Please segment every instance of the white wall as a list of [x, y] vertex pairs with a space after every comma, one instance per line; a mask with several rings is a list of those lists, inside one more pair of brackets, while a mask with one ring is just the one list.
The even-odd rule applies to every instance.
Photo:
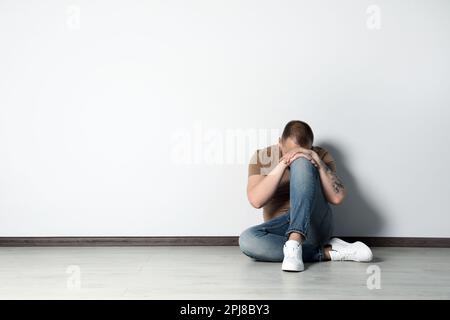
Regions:
[[[248, 157], [253, 148], [275, 142], [277, 132], [290, 118], [307, 120], [316, 132], [317, 144], [328, 146], [338, 160], [338, 167], [351, 192], [346, 204], [336, 209], [337, 233], [346, 235], [423, 236], [450, 237], [448, 202], [450, 186], [448, 137], [450, 124], [450, 2], [445, 0], [334, 1], [242, 0], [59, 1], [1, 0], [0, 8], [0, 236], [147, 235], [236, 235], [246, 227], [262, 221], [261, 213], [249, 207], [245, 195]], [[222, 139], [234, 134], [243, 137], [257, 129], [268, 135], [241, 147], [236, 142], [222, 143]], [[375, 18], [377, 8], [381, 10], [381, 21]]]

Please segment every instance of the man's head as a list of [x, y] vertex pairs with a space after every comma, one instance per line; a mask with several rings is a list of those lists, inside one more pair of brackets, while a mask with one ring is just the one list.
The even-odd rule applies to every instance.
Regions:
[[279, 139], [279, 145], [283, 154], [287, 153], [292, 149], [300, 146], [304, 148], [310, 149], [312, 146], [314, 137], [313, 132], [310, 126], [306, 123], [298, 120], [294, 120], [287, 123], [283, 131], [282, 135]]

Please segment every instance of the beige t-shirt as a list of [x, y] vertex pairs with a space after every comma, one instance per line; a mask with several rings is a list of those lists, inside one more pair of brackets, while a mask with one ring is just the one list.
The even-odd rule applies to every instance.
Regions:
[[[265, 222], [288, 211], [290, 207], [290, 192], [289, 194], [290, 177], [289, 166], [283, 174], [277, 189], [271, 199], [263, 206], [263, 218]], [[273, 145], [266, 148], [257, 150], [251, 158], [248, 170], [248, 176], [255, 175], [266, 175], [271, 172], [278, 163], [281, 157], [281, 151], [278, 145]], [[336, 172], [336, 167], [335, 162], [330, 153], [322, 147], [314, 146], [312, 149], [316, 152], [325, 164], [334, 172]]]

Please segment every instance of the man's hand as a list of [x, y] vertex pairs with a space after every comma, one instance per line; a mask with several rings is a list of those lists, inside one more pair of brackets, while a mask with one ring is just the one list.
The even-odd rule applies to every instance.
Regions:
[[295, 147], [297, 148], [292, 149], [281, 158], [281, 161], [284, 161], [287, 165], [291, 165], [293, 161], [294, 161], [299, 158], [302, 157], [310, 161], [313, 165], [319, 169], [321, 169], [324, 165], [324, 164], [316, 152], [313, 150], [300, 147]]

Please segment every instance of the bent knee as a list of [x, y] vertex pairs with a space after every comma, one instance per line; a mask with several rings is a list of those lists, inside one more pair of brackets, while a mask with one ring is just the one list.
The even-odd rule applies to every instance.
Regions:
[[239, 245], [241, 252], [247, 256], [256, 260], [263, 261], [282, 261], [282, 255], [281, 250], [277, 250], [271, 249], [272, 245], [262, 236], [258, 235], [258, 231], [256, 227], [250, 227], [241, 233], [239, 237]]
[[257, 242], [255, 234], [255, 230], [256, 231], [254, 227], [250, 227], [243, 231], [240, 235], [238, 240], [240, 249], [243, 253], [249, 256], [253, 256], [254, 251], [257, 246]]
[[298, 178], [302, 180], [309, 178], [314, 179], [314, 178], [318, 178], [318, 172], [316, 167], [312, 164], [310, 160], [301, 157], [293, 161], [291, 165], [290, 166], [290, 171], [291, 177]]
[[303, 157], [299, 157], [292, 162], [290, 166], [291, 170], [294, 169], [315, 169], [315, 167], [311, 162], [311, 161]]

